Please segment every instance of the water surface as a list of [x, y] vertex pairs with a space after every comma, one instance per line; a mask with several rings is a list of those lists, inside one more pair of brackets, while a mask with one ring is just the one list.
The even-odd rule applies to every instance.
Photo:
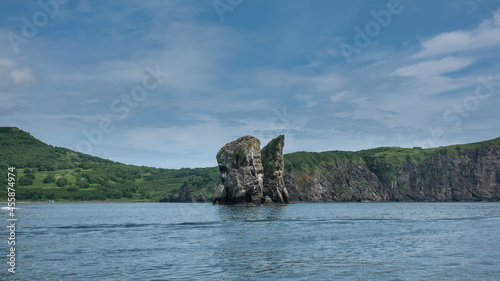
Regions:
[[[213, 206], [208, 204], [160, 203], [35, 203], [18, 205], [16, 237], [17, 264], [15, 276], [17, 280], [273, 280], [278, 279], [301, 280], [498, 280], [500, 276], [500, 203], [306, 203], [274, 207]], [[4, 229], [1, 234], [2, 253], [8, 254], [7, 237], [10, 233]], [[4, 279], [9, 276], [6, 256], [0, 278]], [[7, 210], [1, 210], [3, 222], [7, 225]]]

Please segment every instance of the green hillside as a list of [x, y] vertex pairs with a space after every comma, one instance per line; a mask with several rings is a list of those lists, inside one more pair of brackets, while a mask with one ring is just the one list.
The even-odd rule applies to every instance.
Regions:
[[334, 166], [339, 163], [364, 164], [380, 179], [393, 176], [395, 169], [405, 161], [420, 162], [430, 158], [444, 156], [458, 157], [459, 153], [473, 150], [480, 147], [491, 146], [500, 147], [500, 137], [495, 139], [474, 143], [446, 146], [442, 147], [425, 149], [417, 148], [383, 147], [353, 152], [347, 151], [306, 152], [297, 152], [286, 154], [285, 159], [285, 172], [299, 172], [294, 174], [296, 180], [304, 181], [303, 177], [304, 173], [310, 174], [318, 169], [327, 166]]
[[127, 165], [73, 151], [66, 149], [45, 144], [24, 131], [10, 127], [1, 127], [0, 132], [0, 173], [4, 174], [0, 179], [1, 186], [0, 200], [6, 201], [7, 196], [7, 167], [14, 167], [17, 180], [16, 188], [16, 201], [45, 201], [49, 200], [60, 201], [156, 201], [160, 200], [175, 201], [183, 190], [188, 188], [194, 191], [192, 197], [200, 201], [210, 199], [218, 177], [218, 171], [216, 167], [211, 168], [181, 169], [160, 169], [151, 167]]
[[[16, 167], [16, 200], [21, 201], [160, 201], [177, 202], [206, 202], [211, 201], [219, 174], [217, 167], [201, 168], [164, 169], [149, 167], [128, 165], [45, 144], [24, 131], [10, 127], [0, 127], [0, 173], [4, 174], [0, 179], [0, 200], [5, 201], [7, 197], [7, 167]], [[427, 149], [382, 147], [354, 152], [341, 151], [313, 152], [296, 152], [285, 155], [285, 172], [291, 174], [297, 182], [312, 182], [311, 175], [319, 169], [332, 169], [342, 163], [365, 165], [380, 179], [392, 177], [396, 168], [405, 161], [420, 162], [428, 158], [444, 156], [458, 157], [459, 154], [485, 146], [500, 147], [500, 137], [489, 141]]]

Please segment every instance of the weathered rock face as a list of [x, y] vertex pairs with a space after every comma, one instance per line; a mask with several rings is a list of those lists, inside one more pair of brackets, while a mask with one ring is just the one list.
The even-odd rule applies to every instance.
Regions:
[[364, 163], [355, 163], [335, 162], [331, 163], [318, 164], [319, 169], [313, 172], [290, 171], [285, 176], [285, 183], [290, 196], [290, 200], [294, 202], [359, 202], [364, 201], [375, 202], [386, 201], [388, 196], [378, 193], [383, 186], [376, 175], [372, 173]]
[[284, 179], [284, 158], [283, 154], [284, 140], [284, 135], [280, 135], [280, 136], [272, 140], [261, 150], [262, 162], [264, 172], [263, 181], [263, 193], [264, 197], [267, 196], [275, 203], [283, 203], [288, 204], [290, 201], [287, 189], [286, 190]]
[[220, 177], [215, 191], [213, 204], [219, 204], [231, 205], [238, 204], [261, 204], [263, 197], [263, 170], [261, 161], [260, 142], [257, 138], [250, 136], [245, 136], [227, 144], [221, 148], [217, 155], [217, 160], [220, 173]]
[[451, 153], [445, 149], [426, 158], [418, 161], [407, 159], [389, 166], [380, 167], [380, 163], [370, 163], [358, 158], [353, 161], [335, 161], [315, 164], [316, 169], [304, 171], [288, 170], [285, 175], [285, 183], [290, 196], [290, 200], [296, 202], [315, 202], [404, 201], [436, 202], [455, 201], [500, 201], [500, 143], [469, 149], [465, 149], [455, 153]]
[[418, 163], [406, 161], [396, 168], [393, 177], [380, 179], [385, 188], [379, 191], [388, 194], [390, 201], [500, 201], [500, 147], [491, 145], [460, 152], [456, 155], [436, 155]]
[[220, 173], [220, 177], [215, 191], [213, 203], [218, 204], [232, 205], [237, 204], [286, 204], [290, 202], [289, 196], [284, 181], [284, 158], [283, 154], [284, 136], [282, 135], [270, 141], [261, 151], [260, 148], [260, 142], [257, 138], [250, 136], [245, 136], [225, 145], [220, 150], [217, 155], [217, 159]]

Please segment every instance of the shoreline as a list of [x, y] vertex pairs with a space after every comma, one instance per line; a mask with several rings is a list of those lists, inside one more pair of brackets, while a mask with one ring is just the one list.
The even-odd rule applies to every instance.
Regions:
[[[210, 202], [172, 202], [150, 201], [51, 201], [19, 201], [15, 204], [27, 204], [36, 203], [49, 204], [72, 203], [163, 203], [169, 203], [176, 204], [180, 203], [199, 204], [211, 204], [214, 206], [246, 206], [257, 207], [280, 206], [285, 206], [304, 203], [320, 204], [329, 203], [337, 204], [340, 203], [369, 204], [386, 203], [500, 203], [500, 201], [400, 201], [366, 202], [302, 202], [291, 202], [288, 204], [263, 204], [259, 205], [247, 204], [225, 205], [214, 205]], [[0, 204], [7, 204], [13, 202], [4, 201], [0, 201]]]
[[[16, 204], [21, 204], [40, 203], [52, 204], [65, 203], [161, 203], [158, 201], [17, 201]], [[12, 203], [10, 202], [4, 201], [0, 201], [0, 204], [6, 203]]]

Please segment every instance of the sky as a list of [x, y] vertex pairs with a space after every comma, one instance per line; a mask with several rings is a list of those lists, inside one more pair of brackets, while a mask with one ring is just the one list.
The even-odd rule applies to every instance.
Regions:
[[57, 0], [24, 1], [6, 0], [0, 2], [0, 126], [17, 126], [46, 143], [129, 164], [168, 168], [217, 166], [215, 155], [223, 145], [245, 135], [252, 135], [260, 139], [262, 146], [281, 133], [285, 135], [284, 152], [341, 150], [354, 151], [384, 146], [433, 147], [486, 140], [500, 136], [500, 1], [429, 1], [394, 0], [372, 1], [283, 0], [176, 0], [125, 1]]

